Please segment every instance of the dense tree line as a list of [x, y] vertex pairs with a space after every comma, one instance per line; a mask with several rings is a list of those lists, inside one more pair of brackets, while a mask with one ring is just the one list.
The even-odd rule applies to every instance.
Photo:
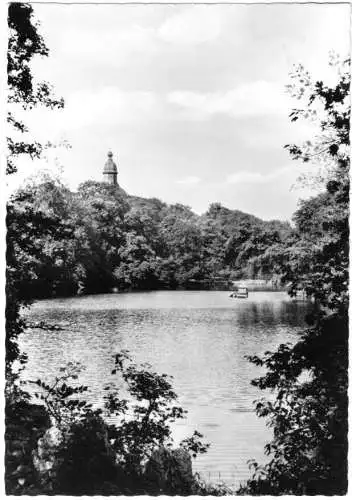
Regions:
[[100, 182], [87, 181], [80, 185], [77, 192], [72, 192], [61, 184], [59, 180], [45, 176], [15, 193], [11, 205], [21, 212], [27, 207], [48, 217], [55, 218], [63, 230], [70, 231], [71, 237], [64, 240], [49, 238], [45, 232], [41, 235], [38, 227], [37, 242], [46, 256], [38, 264], [29, 283], [33, 297], [46, 297], [79, 293], [98, 293], [114, 290], [173, 289], [178, 287], [211, 288], [223, 278], [223, 284], [234, 278], [272, 278], [273, 268], [268, 262], [258, 265], [258, 257], [274, 244], [283, 244], [292, 233], [290, 224], [278, 221], [265, 222], [255, 217], [236, 210], [230, 210], [214, 202], [203, 216], [199, 216], [182, 204], [168, 205], [157, 199], [145, 199], [131, 196], [119, 187]]
[[[105, 387], [105, 405], [95, 410], [83, 398], [88, 388], [78, 385], [79, 366], [64, 367], [53, 382], [37, 380], [29, 382], [36, 388], [37, 405], [30, 397], [18, 374], [18, 366], [27, 360], [19, 351], [16, 338], [27, 328], [19, 312], [36, 297], [108, 291], [115, 287], [122, 290], [185, 287], [221, 276], [225, 279], [275, 275], [292, 284], [292, 291], [302, 283], [314, 298], [315, 309], [307, 319], [309, 325], [295, 345], [281, 345], [275, 352], [251, 357], [250, 361], [265, 368], [265, 374], [252, 382], [259, 388], [273, 390], [274, 398], [259, 400], [256, 405], [257, 414], [267, 419], [273, 430], [273, 439], [265, 448], [270, 460], [264, 467], [253, 461], [253, 477], [239, 490], [240, 494], [345, 494], [347, 489], [348, 261], [350, 73], [347, 61], [340, 65], [338, 82], [333, 88], [312, 80], [300, 66], [293, 76], [292, 92], [300, 99], [307, 97], [306, 103], [292, 112], [291, 119], [311, 118], [319, 121], [321, 134], [303, 146], [287, 145], [292, 158], [309, 162], [319, 161], [326, 171], [321, 194], [301, 203], [294, 217], [294, 227], [275, 221], [265, 223], [251, 216], [213, 204], [205, 215], [198, 216], [182, 205], [169, 206], [156, 199], [148, 200], [128, 195], [122, 189], [104, 183], [86, 182], [74, 194], [53, 178], [44, 178], [17, 192], [8, 203], [7, 222], [6, 345], [5, 478], [7, 494], [227, 494], [226, 488], [211, 488], [190, 475], [180, 477], [169, 424], [183, 416], [168, 376], [154, 373], [149, 366], [136, 366], [126, 352], [116, 354], [111, 372], [112, 379]], [[10, 102], [25, 108], [41, 104], [55, 108], [63, 105], [63, 100], [52, 98], [49, 84], [34, 85], [30, 65], [33, 55], [47, 56], [48, 51], [33, 19], [32, 6], [12, 3], [9, 8], [10, 36], [8, 58]], [[16, 158], [23, 153], [38, 158], [43, 150], [42, 145], [14, 136], [8, 138], [8, 174], [16, 172]], [[178, 453], [196, 454], [205, 452], [207, 447], [196, 433], [183, 442]], [[168, 474], [162, 478], [151, 461], [155, 449], [161, 451]], [[9, 113], [7, 121], [16, 133], [26, 134], [26, 126]], [[106, 417], [118, 418], [118, 425], [108, 425]], [[50, 433], [53, 429], [58, 432], [57, 440]]]
[[[184, 415], [167, 375], [153, 372], [151, 366], [134, 364], [126, 352], [116, 354], [111, 375], [116, 377], [106, 389], [104, 407], [95, 409], [83, 399], [88, 388], [78, 384], [77, 380], [81, 367], [70, 365], [63, 367], [53, 382], [21, 380], [20, 373], [27, 356], [19, 350], [17, 339], [27, 328], [21, 314], [22, 307], [28, 307], [37, 295], [46, 296], [62, 293], [75, 293], [80, 286], [97, 291], [106, 290], [105, 279], [108, 285], [118, 280], [117, 268], [122, 262], [127, 266], [135, 259], [141, 269], [129, 268], [130, 279], [143, 283], [150, 274], [158, 243], [153, 234], [154, 228], [152, 219], [133, 212], [124, 196], [119, 196], [111, 187], [87, 183], [75, 196], [59, 184], [47, 179], [42, 183], [16, 193], [7, 204], [6, 331], [5, 476], [6, 493], [18, 495], [55, 494], [87, 495], [98, 494], [225, 494], [227, 490], [207, 486], [191, 473], [190, 458], [206, 451], [208, 446], [197, 432], [183, 441], [177, 451], [173, 447], [170, 424]], [[48, 56], [48, 50], [38, 30], [31, 5], [18, 3], [9, 5], [8, 20], [10, 31], [8, 59], [9, 104], [15, 103], [24, 109], [41, 104], [52, 108], [64, 106], [62, 100], [53, 99], [48, 83], [34, 85], [30, 64], [35, 55]], [[8, 162], [7, 173], [12, 174], [17, 170], [16, 159], [23, 154], [38, 158], [43, 152], [43, 145], [26, 139], [27, 127], [9, 112]], [[108, 417], [114, 417], [118, 424], [107, 424]], [[29, 384], [38, 392], [30, 397]], [[119, 393], [123, 388], [128, 398]]]

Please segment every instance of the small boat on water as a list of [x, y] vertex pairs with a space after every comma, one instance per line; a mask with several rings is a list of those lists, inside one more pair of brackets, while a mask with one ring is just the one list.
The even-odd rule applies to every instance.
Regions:
[[248, 288], [244, 286], [239, 286], [241, 287], [237, 287], [230, 295], [230, 298], [248, 298]]

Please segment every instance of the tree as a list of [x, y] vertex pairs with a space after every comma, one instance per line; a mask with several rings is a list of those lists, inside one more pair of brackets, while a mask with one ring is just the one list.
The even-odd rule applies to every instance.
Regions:
[[[198, 484], [194, 477], [189, 484], [181, 481], [173, 485], [168, 477], [163, 491], [158, 491], [148, 472], [148, 465], [155, 449], [172, 449], [173, 442], [170, 424], [184, 417], [185, 411], [177, 405], [177, 396], [172, 388], [170, 379], [167, 375], [154, 373], [150, 366], [145, 364], [139, 366], [133, 363], [127, 351], [122, 351], [115, 355], [111, 380], [106, 383], [104, 408], [94, 408], [82, 398], [88, 387], [75, 384], [82, 367], [72, 364], [64, 368], [51, 385], [38, 380], [34, 382], [37, 388], [37, 397], [44, 402], [59, 435], [56, 445], [52, 446], [49, 439], [46, 443], [49, 453], [51, 467], [43, 468], [40, 475], [41, 493], [54, 494], [86, 495], [99, 494], [184, 494], [197, 493]], [[201, 441], [202, 435], [196, 431], [192, 436], [182, 441], [180, 446], [195, 457], [201, 453], [205, 453], [209, 446]], [[37, 461], [41, 462], [43, 454], [34, 451]], [[45, 439], [42, 444], [45, 448]]]
[[156, 272], [157, 262], [155, 253], [149, 245], [145, 237], [133, 231], [130, 231], [125, 234], [124, 243], [119, 250], [120, 264], [114, 271], [114, 275], [117, 281], [118, 286], [122, 288], [145, 289], [151, 289], [156, 288], [157, 284]]
[[[20, 193], [8, 203], [7, 224], [7, 280], [6, 291], [7, 295], [6, 314], [7, 356], [7, 370], [18, 355], [16, 339], [24, 326], [19, 313], [21, 306], [29, 303], [28, 287], [34, 272], [33, 265], [40, 261], [40, 249], [35, 239], [42, 230], [48, 234], [56, 231], [53, 224], [58, 223], [49, 216], [47, 219], [42, 211], [36, 211], [34, 207], [29, 205], [30, 196]], [[46, 82], [35, 84], [30, 65], [34, 56], [48, 56], [48, 50], [43, 39], [38, 31], [39, 23], [35, 21], [32, 6], [28, 4], [10, 3], [8, 11], [9, 36], [7, 58], [8, 88], [8, 101], [9, 109], [16, 108], [31, 109], [40, 104], [54, 109], [63, 107], [64, 103], [62, 99], [56, 99], [51, 96], [51, 86]], [[36, 142], [25, 142], [8, 136], [8, 153], [7, 174], [13, 174], [17, 169], [15, 161], [20, 154], [26, 154], [34, 158], [39, 158], [43, 150], [43, 146]], [[28, 130], [24, 123], [16, 119], [12, 111], [9, 111], [7, 117], [8, 124], [14, 133], [25, 134]], [[17, 205], [22, 201], [26, 205], [19, 210]]]
[[[39, 398], [47, 406], [45, 411], [42, 406], [32, 404], [28, 394], [23, 391], [13, 370], [13, 361], [25, 362], [25, 356], [20, 354], [17, 342], [18, 335], [25, 330], [26, 325], [20, 315], [21, 308], [30, 304], [35, 295], [33, 289], [41, 274], [52, 274], [49, 284], [53, 289], [68, 269], [66, 265], [78, 256], [77, 267], [81, 266], [80, 275], [87, 274], [81, 259], [91, 250], [100, 249], [99, 258], [105, 258], [100, 269], [111, 279], [113, 267], [118, 265], [124, 236], [130, 234], [123, 218], [129, 206], [122, 191], [118, 193], [109, 186], [85, 185], [75, 198], [62, 186], [47, 180], [36, 186], [32, 185], [14, 195], [7, 205], [6, 362], [6, 490], [8, 494], [36, 494], [50, 491], [47, 482], [41, 483], [32, 459], [47, 459], [54, 458], [56, 468], [55, 485], [60, 493], [87, 494], [112, 494], [148, 491], [148, 478], [142, 478], [143, 488], [139, 489], [134, 480], [140, 480], [142, 466], [155, 446], [162, 446], [171, 441], [170, 423], [183, 416], [183, 409], [174, 404], [176, 396], [166, 374], [158, 375], [145, 366], [140, 368], [131, 363], [125, 367], [126, 355], [116, 357], [113, 375], [120, 374], [134, 401], [129, 403], [111, 392], [107, 399], [106, 412], [123, 419], [119, 427], [106, 424], [99, 409], [94, 410], [78, 397], [88, 388], [68, 386], [69, 373], [58, 377], [52, 386], [38, 380], [36, 384], [43, 392]], [[30, 65], [34, 55], [46, 56], [48, 51], [34, 21], [32, 6], [25, 4], [11, 4], [9, 8], [10, 35], [8, 57], [9, 104], [29, 109], [40, 104], [52, 108], [62, 107], [63, 101], [52, 98], [49, 83], [35, 84]], [[44, 145], [8, 137], [9, 152], [7, 174], [16, 172], [16, 158], [23, 153], [38, 159], [42, 153]], [[142, 260], [154, 253], [144, 241], [148, 236], [139, 234], [127, 242], [132, 248], [128, 254]], [[44, 433], [50, 425], [54, 419], [64, 437], [58, 449], [44, 449]], [[191, 451], [193, 455], [205, 452], [208, 447], [201, 443], [198, 432], [182, 443], [182, 447]], [[10, 111], [7, 122], [14, 127], [15, 132], [26, 133], [28, 129]], [[78, 234], [80, 238], [78, 247], [71, 247]], [[184, 492], [189, 485], [179, 491], [173, 491], [172, 483], [167, 492]], [[76, 215], [70, 214], [73, 206], [77, 207]], [[163, 207], [153, 202], [159, 213]], [[76, 224], [80, 215], [84, 216], [81, 224]], [[94, 239], [101, 241], [93, 247]], [[143, 224], [140, 230], [146, 232], [146, 228]], [[115, 464], [117, 455], [121, 464]], [[74, 372], [71, 379], [76, 380]]]
[[[5, 413], [6, 429], [5, 433], [6, 447], [6, 485], [14, 494], [21, 494], [34, 481], [35, 473], [31, 459], [32, 445], [48, 425], [48, 419], [41, 408], [30, 403], [28, 394], [24, 391], [13, 368], [14, 360], [24, 363], [26, 359], [25, 353], [20, 354], [17, 342], [18, 335], [25, 330], [25, 323], [21, 316], [21, 307], [29, 305], [32, 299], [31, 287], [40, 263], [45, 254], [40, 244], [40, 239], [44, 234], [49, 238], [56, 238], [60, 232], [60, 239], [66, 237], [67, 228], [63, 228], [56, 217], [34, 209], [32, 198], [23, 192], [12, 197], [7, 206], [6, 299], [6, 402]], [[38, 30], [38, 23], [35, 22], [31, 5], [18, 3], [10, 3], [8, 12], [9, 37], [7, 59], [8, 83], [8, 108], [7, 119], [9, 136], [7, 137], [8, 155], [6, 173], [11, 174], [17, 171], [16, 160], [20, 155], [28, 155], [32, 158], [39, 158], [44, 149], [43, 145], [25, 137], [28, 130], [24, 123], [15, 116], [17, 111], [31, 109], [40, 104], [52, 108], [61, 108], [64, 100], [52, 98], [50, 85], [46, 82], [35, 84], [30, 65], [34, 56], [48, 56], [48, 50]], [[24, 487], [24, 475], [27, 481]]]
[[[314, 143], [309, 142], [300, 147], [288, 146], [291, 156], [306, 162], [319, 160], [325, 167], [324, 176], [319, 172], [318, 181], [327, 184], [324, 193], [301, 204], [294, 217], [297, 231], [291, 244], [284, 249], [284, 276], [293, 278], [296, 283], [303, 280], [308, 283], [315, 302], [315, 312], [306, 318], [311, 327], [305, 331], [295, 345], [281, 345], [275, 353], [267, 352], [262, 359], [255, 355], [249, 358], [254, 364], [266, 368], [266, 374], [251, 382], [257, 387], [274, 391], [275, 400], [260, 399], [255, 405], [258, 416], [267, 418], [274, 435], [272, 442], [267, 444], [265, 450], [271, 460], [264, 466], [253, 463], [254, 475], [240, 490], [240, 494], [319, 494], [328, 495], [345, 494], [347, 489], [347, 418], [348, 402], [347, 398], [348, 342], [348, 269], [349, 157], [348, 153], [350, 106], [349, 98], [350, 82], [349, 61], [343, 61], [339, 71], [339, 80], [335, 87], [329, 87], [320, 82], [313, 83], [309, 75], [301, 68], [292, 76], [295, 83], [290, 90], [300, 98], [307, 97], [306, 109], [293, 110], [291, 120], [312, 116], [315, 120], [319, 119], [321, 134]], [[314, 106], [318, 101], [321, 106], [321, 114], [317, 114]]]
[[[18, 358], [19, 352], [17, 344], [17, 337], [23, 331], [25, 324], [20, 315], [21, 308], [30, 304], [35, 295], [36, 282], [43, 272], [43, 267], [53, 269], [57, 265], [57, 272], [62, 266], [62, 257], [65, 252], [65, 242], [72, 237], [72, 228], [62, 223], [59, 217], [37, 210], [33, 210], [33, 200], [30, 193], [20, 193], [11, 199], [7, 207], [7, 230], [6, 241], [7, 245], [6, 294], [6, 366], [9, 374], [13, 361]], [[60, 259], [61, 263], [54, 264], [56, 259]]]
[[192, 279], [202, 279], [204, 276], [204, 263], [202, 251], [203, 247], [203, 238], [195, 216], [187, 210], [179, 210], [175, 213], [172, 212], [163, 219], [161, 226], [161, 233], [164, 241], [170, 255], [172, 255], [176, 262], [175, 279], [178, 284], [184, 286]]
[[[9, 109], [31, 109], [39, 105], [51, 108], [62, 108], [64, 104], [63, 99], [58, 99], [52, 96], [52, 88], [48, 82], [35, 83], [30, 65], [34, 56], [48, 56], [48, 50], [41, 35], [38, 33], [39, 23], [34, 21], [33, 10], [31, 4], [17, 3], [10, 3], [8, 12], [9, 39], [7, 57], [8, 93], [8, 99]], [[44, 146], [36, 141], [24, 140], [8, 137], [7, 141], [8, 151], [7, 174], [17, 172], [16, 159], [19, 155], [26, 154], [32, 158], [39, 158], [43, 152]], [[16, 133], [25, 134], [29, 131], [24, 123], [15, 117], [13, 111], [9, 111], [7, 115], [7, 123]]]

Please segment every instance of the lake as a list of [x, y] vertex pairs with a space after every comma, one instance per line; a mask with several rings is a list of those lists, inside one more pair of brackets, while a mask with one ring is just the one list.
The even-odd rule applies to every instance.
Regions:
[[229, 299], [229, 292], [215, 291], [159, 291], [153, 292], [95, 295], [61, 299], [42, 300], [35, 303], [28, 314], [31, 321], [44, 321], [61, 325], [64, 330], [46, 332], [37, 328], [20, 337], [20, 346], [30, 357], [23, 376], [51, 381], [67, 361], [79, 361], [87, 366], [79, 381], [90, 387], [89, 400], [99, 403], [102, 397], [102, 388], [109, 378], [113, 363], [113, 354], [127, 348], [137, 362], [149, 362], [156, 371], [172, 375], [174, 388], [181, 404], [189, 412], [186, 420], [174, 427], [176, 441], [192, 433], [195, 429], [199, 430], [211, 444], [208, 453], [195, 461], [193, 469], [212, 482], [222, 481], [235, 486], [249, 477], [247, 459], [265, 460], [262, 447], [270, 438], [270, 431], [266, 428], [264, 420], [257, 418], [253, 410], [253, 400], [264, 395], [250, 384], [250, 380], [263, 373], [245, 359], [246, 355], [259, 354], [275, 349], [281, 342], [294, 341], [304, 325], [304, 317], [309, 306], [304, 302], [294, 302], [283, 292], [251, 292], [248, 299]]

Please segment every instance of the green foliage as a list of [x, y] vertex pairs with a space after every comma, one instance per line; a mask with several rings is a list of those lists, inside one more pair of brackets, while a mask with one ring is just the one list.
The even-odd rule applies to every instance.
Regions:
[[63, 99], [52, 98], [52, 88], [47, 82], [35, 83], [31, 70], [30, 64], [35, 56], [48, 57], [48, 50], [42, 37], [38, 32], [39, 23], [34, 21], [33, 9], [31, 5], [23, 3], [10, 3], [8, 13], [9, 36], [7, 58], [8, 92], [8, 102], [12, 111], [8, 111], [7, 120], [9, 126], [14, 130], [15, 137], [7, 137], [8, 156], [7, 173], [11, 174], [17, 170], [16, 159], [19, 155], [26, 154], [33, 158], [39, 158], [43, 151], [43, 145], [35, 141], [28, 142], [17, 138], [18, 134], [26, 134], [28, 130], [24, 123], [15, 117], [13, 111], [20, 108], [29, 109], [41, 105], [51, 108], [62, 108], [64, 104]]
[[[249, 359], [266, 370], [266, 374], [252, 382], [256, 387], [274, 392], [274, 399], [257, 401], [256, 414], [267, 419], [274, 432], [274, 440], [265, 447], [271, 461], [263, 467], [253, 461], [254, 477], [238, 492], [242, 494], [343, 494], [346, 490], [347, 464], [347, 357], [349, 168], [350, 72], [345, 61], [339, 71], [339, 81], [333, 88], [311, 80], [308, 73], [298, 66], [290, 91], [304, 104], [290, 114], [292, 121], [307, 117], [320, 125], [321, 135], [301, 146], [286, 145], [293, 158], [322, 165], [314, 181], [326, 184], [325, 193], [301, 203], [294, 217], [295, 229], [277, 221], [266, 223], [252, 216], [213, 203], [201, 218], [183, 205], [167, 205], [158, 200], [130, 196], [118, 187], [90, 181], [80, 186], [77, 193], [72, 193], [60, 183], [47, 178], [20, 191], [9, 201], [7, 214], [6, 355], [7, 380], [6, 397], [6, 487], [9, 494], [61, 493], [74, 495], [156, 493], [142, 472], [156, 447], [172, 447], [171, 424], [185, 415], [184, 411], [178, 404], [168, 376], [156, 374], [148, 365], [136, 366], [125, 352], [117, 355], [112, 373], [116, 382], [106, 385], [104, 409], [95, 409], [82, 398], [88, 387], [70, 384], [78, 378], [78, 366], [67, 366], [51, 385], [39, 380], [35, 382], [39, 399], [46, 409], [31, 404], [11, 369], [15, 359], [25, 362], [18, 349], [17, 336], [26, 328], [19, 311], [36, 297], [108, 291], [115, 287], [123, 289], [173, 288], [208, 281], [221, 274], [224, 278], [264, 276], [275, 273], [295, 286], [303, 281], [314, 297], [316, 308], [310, 319], [311, 326], [295, 346], [283, 345], [276, 352]], [[8, 173], [16, 172], [16, 158], [23, 153], [38, 159], [45, 147], [37, 142], [21, 140], [28, 128], [11, 112], [19, 108], [30, 109], [38, 105], [60, 109], [64, 101], [52, 97], [49, 83], [35, 84], [30, 65], [34, 56], [48, 56], [48, 51], [33, 19], [32, 6], [25, 4], [10, 4], [8, 17], [10, 32], [8, 59], [9, 102], [12, 107], [7, 119], [14, 132], [8, 139]], [[38, 440], [49, 426], [49, 416], [61, 432], [61, 443], [47, 450], [52, 463], [50, 477], [39, 476], [32, 459]], [[194, 456], [208, 449], [196, 433], [180, 444]], [[195, 479], [192, 491], [197, 494], [227, 494], [226, 488], [212, 488]], [[166, 493], [181, 493], [168, 488]]]
[[193, 287], [208, 288], [215, 279], [222, 278], [225, 282], [234, 277], [271, 277], [274, 267], [270, 261], [261, 262], [260, 257], [275, 244], [282, 244], [292, 231], [288, 224], [276, 221], [264, 222], [251, 216], [213, 204], [206, 215], [198, 216], [187, 207], [180, 205], [167, 205], [155, 199], [149, 200], [130, 196], [117, 186], [90, 181], [83, 183], [76, 193], [72, 193], [56, 179], [46, 177], [38, 183], [30, 182], [19, 194], [16, 202], [20, 210], [32, 199], [32, 209], [60, 220], [62, 227], [71, 228], [71, 238], [67, 238], [60, 248], [59, 242], [49, 241], [46, 236], [36, 235], [47, 255], [38, 265], [36, 283], [32, 288], [32, 297], [67, 295], [75, 293], [95, 293], [108, 292], [115, 288], [122, 290], [168, 289]]
[[262, 359], [255, 356], [249, 358], [253, 363], [266, 368], [266, 375], [253, 381], [254, 386], [274, 391], [276, 398], [268, 400], [264, 398], [256, 402], [257, 415], [268, 419], [268, 424], [273, 430], [274, 440], [266, 445], [265, 452], [271, 458], [267, 464], [263, 466], [253, 463], [254, 473], [252, 478], [239, 492], [243, 494], [279, 494], [332, 495], [345, 493], [347, 489], [347, 413], [348, 406], [347, 393], [348, 346], [347, 342], [348, 326], [346, 319], [338, 315], [331, 315], [317, 326], [306, 331], [299, 342], [295, 346], [281, 345], [275, 353], [266, 353]]
[[38, 475], [33, 462], [33, 451], [36, 447], [38, 440], [50, 426], [50, 419], [43, 406], [33, 404], [26, 400], [22, 394], [16, 396], [12, 393], [10, 398], [7, 393], [5, 412], [5, 455], [6, 459], [5, 478], [5, 482], [6, 494], [10, 495], [37, 494], [40, 492], [40, 485], [38, 479]]
[[20, 316], [21, 307], [28, 306], [35, 295], [34, 289], [36, 288], [38, 280], [42, 279], [46, 287], [51, 286], [52, 290], [56, 281], [62, 272], [66, 252], [65, 243], [72, 235], [71, 227], [61, 222], [59, 217], [33, 209], [34, 198], [31, 194], [20, 192], [10, 200], [7, 206], [7, 216], [6, 221], [7, 227], [6, 244], [7, 242], [6, 295], [6, 361], [7, 370], [18, 356], [18, 351], [16, 339], [23, 329], [24, 323]]
[[[37, 210], [34, 197], [29, 193], [19, 192], [7, 203], [6, 268], [6, 337], [5, 438], [6, 446], [5, 453], [6, 469], [5, 473], [6, 489], [7, 494], [37, 494], [37, 475], [33, 466], [32, 453], [38, 439], [50, 425], [48, 416], [42, 407], [30, 403], [28, 393], [24, 391], [22, 382], [19, 377], [20, 369], [14, 369], [14, 361], [18, 361], [23, 365], [27, 359], [25, 353], [20, 353], [17, 343], [17, 338], [25, 329], [25, 323], [20, 314], [22, 308], [29, 305], [34, 296], [32, 287], [45, 267], [56, 276], [61, 273], [62, 257], [65, 253], [64, 246], [70, 229], [52, 212]], [[20, 111], [29, 110], [38, 105], [43, 105], [52, 109], [63, 107], [63, 100], [52, 97], [52, 89], [47, 82], [36, 83], [31, 70], [31, 64], [35, 56], [48, 56], [48, 50], [38, 31], [38, 24], [34, 19], [32, 5], [19, 3], [10, 3], [8, 10], [9, 36], [7, 58], [8, 92], [8, 106], [7, 121], [10, 134], [7, 138], [8, 155], [6, 173], [11, 174], [17, 171], [16, 160], [21, 155], [28, 155], [32, 158], [39, 158], [46, 146], [27, 137], [28, 128], [17, 116]], [[55, 277], [49, 285], [53, 291]], [[50, 256], [50, 266], [46, 265]]]
[[[19, 355], [16, 339], [25, 326], [19, 312], [22, 306], [26, 306], [35, 295], [31, 289], [34, 281], [38, 278], [38, 269], [45, 266], [46, 257], [52, 252], [51, 264], [47, 267], [46, 272], [57, 274], [57, 268], [60, 261], [60, 250], [49, 248], [56, 238], [56, 244], [60, 245], [56, 236], [60, 233], [61, 245], [65, 242], [67, 229], [65, 224], [58, 224], [58, 219], [53, 212], [49, 213], [42, 210], [37, 210], [34, 193], [18, 192], [9, 202], [7, 208], [7, 248], [6, 259], [7, 263], [6, 278], [6, 367], [8, 375], [12, 363]], [[31, 109], [39, 104], [54, 109], [63, 107], [63, 99], [57, 100], [51, 96], [51, 87], [47, 82], [35, 83], [31, 68], [31, 64], [35, 56], [48, 56], [48, 50], [38, 30], [39, 24], [35, 22], [32, 6], [24, 3], [9, 3], [8, 15], [9, 36], [7, 58], [8, 90], [8, 100], [9, 110], [7, 119], [12, 135], [7, 138], [8, 151], [7, 174], [16, 173], [16, 158], [23, 154], [36, 158], [40, 157], [44, 146], [36, 142], [27, 142], [17, 138], [29, 131], [27, 127], [13, 115], [13, 110]], [[45, 240], [47, 247], [42, 249]], [[65, 251], [61, 248], [61, 255]], [[52, 291], [54, 286], [49, 286]]]
[[54, 477], [46, 494], [67, 495], [113, 495], [128, 494], [129, 491], [133, 491], [131, 482], [129, 478], [125, 478], [121, 469], [115, 462], [115, 457], [108, 440], [108, 427], [100, 416], [95, 412], [87, 412], [81, 420], [72, 422], [67, 433], [55, 453]]
[[74, 421], [80, 421], [85, 413], [91, 411], [92, 405], [77, 397], [88, 390], [88, 386], [80, 386], [74, 387], [68, 384], [73, 380], [77, 380], [82, 368], [78, 363], [68, 363], [68, 365], [60, 369], [60, 376], [56, 377], [54, 383], [50, 385], [44, 382], [39, 379], [33, 382], [38, 388], [39, 392], [35, 392], [34, 396], [41, 400], [46, 407], [48, 413], [60, 429], [64, 429]]
[[194, 490], [196, 495], [203, 496], [216, 496], [214, 497], [223, 496], [232, 496], [235, 494], [233, 490], [224, 483], [210, 484], [206, 482], [197, 474], [195, 474], [195, 480], [196, 484]]
[[210, 445], [210, 444], [202, 442], [203, 435], [197, 431], [194, 431], [193, 435], [192, 436], [181, 441], [180, 446], [188, 451], [192, 453], [192, 457], [195, 458], [200, 454], [206, 453]]
[[[165, 205], [159, 201], [128, 197], [124, 191], [104, 183], [86, 182], [73, 194], [58, 181], [47, 176], [38, 183], [32, 183], [12, 196], [7, 207], [6, 356], [6, 493], [11, 494], [133, 494], [154, 491], [148, 477], [144, 476], [143, 467], [156, 447], [172, 443], [170, 423], [184, 417], [184, 410], [175, 404], [176, 396], [166, 375], [157, 375], [146, 365], [139, 367], [133, 364], [126, 353], [116, 357], [113, 373], [125, 387], [127, 398], [119, 397], [116, 387], [106, 391], [105, 409], [95, 408], [82, 397], [89, 388], [76, 384], [81, 367], [74, 365], [66, 366], [51, 385], [40, 380], [34, 381], [41, 406], [33, 404], [19, 377], [19, 371], [14, 370], [14, 361], [26, 362], [25, 354], [20, 354], [17, 342], [18, 335], [25, 330], [26, 324], [20, 314], [21, 308], [29, 305], [34, 298], [86, 291], [105, 291], [120, 280], [122, 286], [143, 287], [162, 276], [160, 261], [169, 262], [169, 254], [163, 254], [164, 244], [159, 226], [164, 217]], [[24, 138], [29, 129], [12, 112], [21, 109], [27, 110], [39, 105], [54, 108], [63, 107], [63, 100], [52, 98], [50, 85], [45, 82], [37, 84], [31, 72], [31, 63], [34, 56], [48, 56], [48, 51], [35, 23], [31, 4], [10, 4], [8, 19], [10, 34], [8, 52], [9, 113], [7, 119], [14, 132], [8, 139], [8, 175], [16, 171], [16, 160], [22, 153], [38, 159], [46, 146]], [[204, 453], [209, 446], [201, 442], [201, 435], [197, 433], [182, 443], [183, 449], [191, 450], [192, 454]], [[58, 442], [53, 441], [48, 433], [53, 430], [52, 423], [60, 433]], [[185, 485], [179, 484], [179, 490], [167, 487], [173, 493], [185, 491]], [[109, 417], [119, 418], [118, 426], [107, 422]], [[55, 329], [42, 324], [38, 327]], [[174, 210], [185, 210], [177, 205]], [[135, 202], [130, 207], [129, 198]]]
[[[42, 486], [41, 493], [54, 494], [86, 495], [99, 494], [147, 494], [154, 491], [154, 486], [150, 481], [147, 464], [155, 450], [166, 448], [171, 450], [173, 445], [170, 425], [177, 420], [184, 418], [186, 412], [176, 404], [177, 398], [167, 375], [154, 373], [148, 364], [137, 365], [133, 363], [127, 351], [123, 351], [115, 356], [111, 380], [105, 387], [104, 408], [94, 408], [83, 399], [88, 387], [78, 385], [78, 378], [82, 366], [71, 364], [64, 367], [51, 385], [39, 380], [33, 382], [37, 388], [36, 397], [44, 404], [53, 424], [60, 432], [60, 438], [54, 447], [47, 441], [51, 466], [42, 467], [42, 471], [39, 475], [39, 482]], [[202, 442], [200, 433], [196, 432], [192, 436], [181, 442], [180, 447], [195, 456], [207, 451], [209, 445]], [[173, 493], [181, 493], [186, 485], [179, 482], [177, 488]], [[194, 488], [198, 488], [198, 482], [193, 479]]]
[[[284, 244], [276, 243], [260, 256], [263, 260], [272, 258], [284, 279], [292, 281], [292, 290], [302, 282], [314, 300], [314, 311], [306, 319], [311, 326], [295, 345], [281, 345], [275, 353], [268, 352], [261, 358], [254, 356], [249, 358], [253, 363], [266, 369], [266, 374], [252, 382], [256, 387], [274, 392], [270, 400], [264, 398], [256, 402], [256, 415], [266, 418], [273, 431], [273, 441], [266, 445], [265, 452], [271, 458], [265, 466], [252, 462], [253, 476], [237, 493], [244, 494], [342, 495], [347, 491], [348, 330], [349, 204], [349, 156], [346, 148], [349, 144], [349, 120], [350, 112], [349, 89], [350, 74], [348, 64], [344, 63], [339, 73], [339, 83], [330, 89], [321, 82], [312, 83], [309, 75], [300, 67], [293, 77], [295, 83], [290, 90], [300, 98], [307, 96], [307, 108], [295, 111], [290, 115], [293, 121], [303, 117], [319, 120], [321, 133], [314, 143], [288, 147], [294, 159], [316, 162], [317, 156], [325, 168], [325, 179], [319, 171], [318, 182], [325, 182], [326, 188], [322, 194], [301, 203], [294, 217], [295, 231]], [[313, 108], [318, 100], [322, 104], [320, 114]]]
[[335, 86], [330, 87], [321, 81], [313, 82], [309, 74], [300, 64], [291, 75], [292, 82], [288, 87], [289, 93], [303, 103], [301, 107], [293, 110], [290, 116], [291, 120], [306, 119], [318, 124], [321, 134], [312, 141], [307, 141], [299, 147], [295, 145], [285, 145], [294, 159], [298, 159], [304, 162], [322, 162], [324, 170], [328, 173], [328, 180], [334, 180], [341, 176], [342, 171], [345, 179], [348, 173], [349, 153], [350, 107], [349, 101], [350, 89], [350, 60], [340, 61], [338, 57], [331, 56], [330, 65], [336, 68], [338, 80]]

